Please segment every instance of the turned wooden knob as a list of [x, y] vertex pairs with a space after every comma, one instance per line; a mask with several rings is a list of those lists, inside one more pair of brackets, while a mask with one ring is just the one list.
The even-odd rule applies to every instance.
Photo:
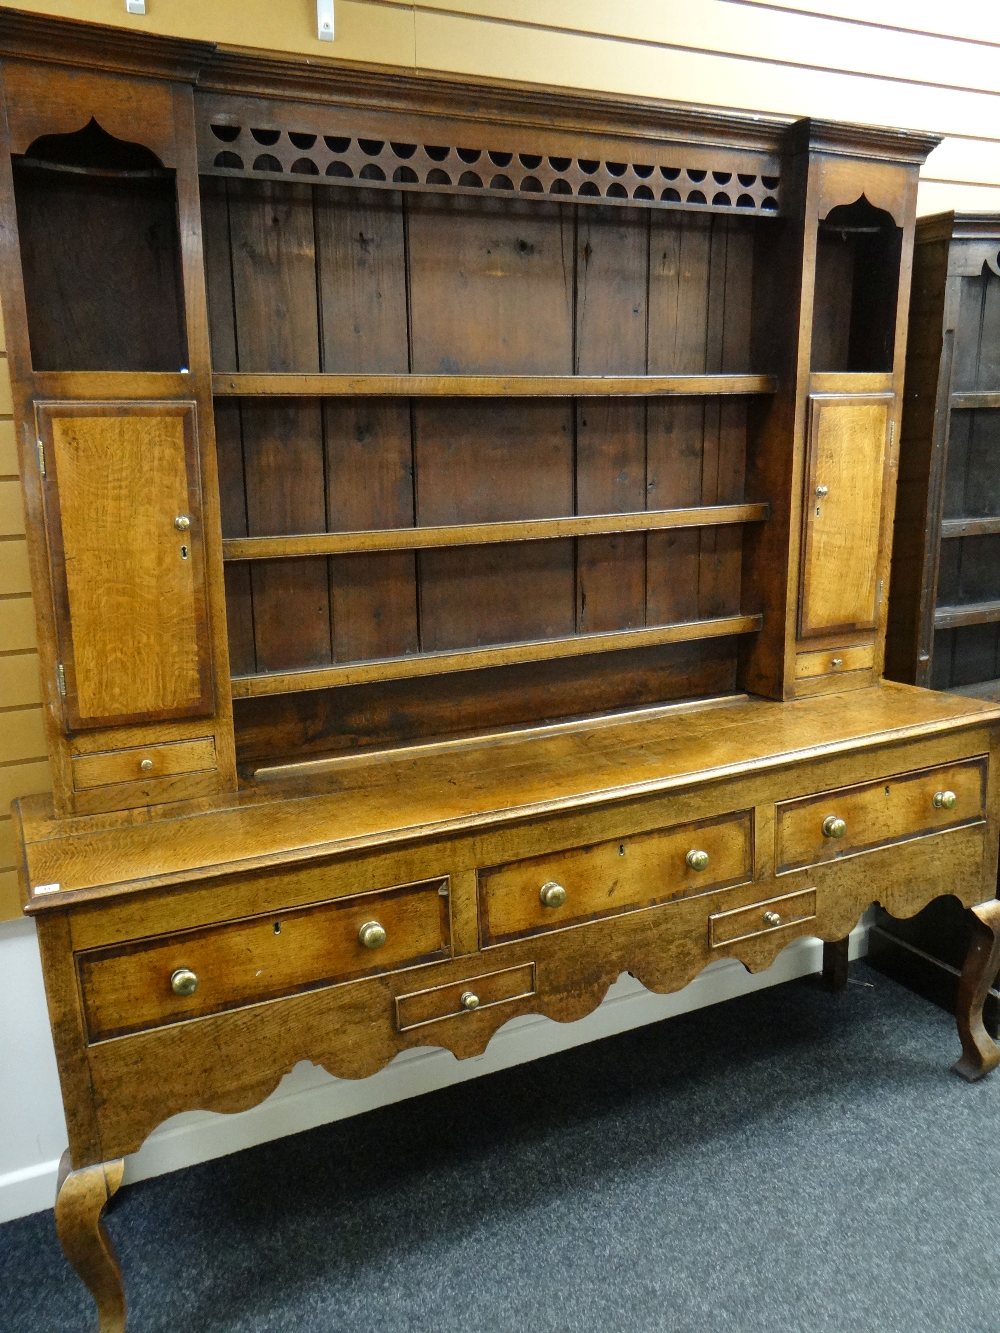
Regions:
[[566, 902], [567, 892], [562, 885], [554, 881], [547, 881], [540, 890], [540, 899], [543, 906], [550, 908], [559, 908]]
[[187, 968], [178, 968], [172, 974], [170, 980], [171, 989], [178, 996], [187, 997], [193, 995], [198, 987], [199, 981], [196, 973]]
[[834, 815], [829, 815], [823, 820], [822, 827], [822, 832], [825, 837], [833, 839], [837, 839], [843, 837], [847, 831], [847, 826], [844, 820]]
[[374, 950], [383, 946], [387, 939], [387, 933], [383, 925], [374, 919], [365, 923], [359, 928], [358, 938], [361, 945], [366, 948]]

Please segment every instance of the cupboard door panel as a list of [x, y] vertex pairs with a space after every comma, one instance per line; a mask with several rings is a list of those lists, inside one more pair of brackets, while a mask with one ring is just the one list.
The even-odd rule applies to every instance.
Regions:
[[[38, 422], [46, 458], [45, 515], [53, 567], [58, 646], [65, 677], [66, 721], [75, 728], [196, 715], [212, 711], [212, 694], [198, 467], [195, 442], [194, 403], [74, 403], [39, 405]], [[190, 526], [179, 528], [175, 521], [185, 516]]]
[[875, 628], [877, 621], [877, 580], [884, 473], [891, 395], [872, 397], [813, 395], [810, 400], [809, 454], [805, 496], [799, 632], [804, 637], [839, 631]]

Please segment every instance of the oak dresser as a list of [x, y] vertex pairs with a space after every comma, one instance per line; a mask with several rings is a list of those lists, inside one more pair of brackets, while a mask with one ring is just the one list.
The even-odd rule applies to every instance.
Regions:
[[63, 1248], [95, 1295], [102, 1330], [125, 1327], [122, 1279], [99, 1218], [130, 1154], [163, 1119], [193, 1107], [235, 1112], [258, 1103], [302, 1059], [343, 1077], [366, 1077], [412, 1045], [478, 1054], [505, 1021], [530, 1012], [569, 1022], [593, 1010], [623, 971], [655, 991], [675, 991], [720, 957], [762, 970], [792, 939], [821, 937], [830, 986], [845, 983], [846, 937], [873, 901], [904, 918], [945, 894], [972, 909], [973, 941], [959, 992], [960, 1074], [976, 1079], [1000, 1059], [981, 1022], [983, 995], [1000, 965], [996, 886], [1000, 706], [882, 681], [888, 569], [918, 168], [936, 140], [923, 134], [274, 57], [6, 13], [0, 19], [4, 98], [0, 255], [54, 791], [16, 803], [26, 909], [36, 920], [69, 1134], [55, 1211]]

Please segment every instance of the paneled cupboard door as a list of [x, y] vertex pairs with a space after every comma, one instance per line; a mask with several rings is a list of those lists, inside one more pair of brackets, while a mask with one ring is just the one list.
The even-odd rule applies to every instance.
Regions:
[[194, 403], [68, 403], [36, 405], [42, 464], [45, 519], [52, 566], [61, 689], [68, 729], [185, 717], [210, 712], [213, 704]]
[[877, 621], [877, 584], [884, 475], [892, 394], [867, 396], [816, 394], [809, 398], [809, 450], [803, 518], [803, 542], [799, 634], [804, 637], [875, 628]]

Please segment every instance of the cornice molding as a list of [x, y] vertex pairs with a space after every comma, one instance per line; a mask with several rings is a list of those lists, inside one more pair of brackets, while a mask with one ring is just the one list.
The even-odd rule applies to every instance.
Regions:
[[919, 165], [940, 141], [940, 136], [919, 132], [770, 114], [708, 109], [670, 100], [582, 90], [546, 88], [538, 84], [271, 53], [176, 38], [0, 8], [0, 54], [65, 65], [166, 78], [189, 83], [208, 93], [371, 107], [406, 113], [571, 129], [583, 124], [588, 130], [633, 139], [669, 139], [675, 143], [713, 143], [770, 153], [809, 151]]
[[135, 30], [28, 13], [0, 6], [0, 56], [109, 72], [158, 77], [189, 83], [196, 82], [200, 70], [216, 49], [212, 43], [152, 34]]
[[478, 122], [488, 121], [557, 128], [585, 127], [629, 138], [669, 138], [674, 142], [727, 144], [772, 153], [779, 150], [791, 118], [781, 116], [709, 109], [669, 100], [577, 89], [553, 89], [536, 84], [360, 63], [310, 60], [220, 47], [200, 72], [199, 88], [207, 92], [370, 107], [397, 112], [444, 116]]
[[813, 118], [804, 118], [795, 122], [790, 132], [789, 143], [793, 152], [805, 152], [883, 160], [898, 164], [919, 166], [942, 139], [941, 135], [924, 132], [860, 124], [845, 123]]

